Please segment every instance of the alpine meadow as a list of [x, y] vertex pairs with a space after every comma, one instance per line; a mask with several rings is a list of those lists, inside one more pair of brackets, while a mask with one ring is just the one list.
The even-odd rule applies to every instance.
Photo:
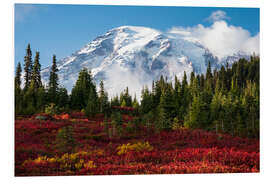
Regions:
[[[85, 175], [170, 174], [203, 173], [260, 173], [260, 95], [259, 8], [223, 8], [177, 7], [67, 5], [15, 4], [15, 61], [16, 65], [14, 82], [15, 100], [15, 176], [52, 176]], [[243, 20], [249, 17], [249, 23]]]

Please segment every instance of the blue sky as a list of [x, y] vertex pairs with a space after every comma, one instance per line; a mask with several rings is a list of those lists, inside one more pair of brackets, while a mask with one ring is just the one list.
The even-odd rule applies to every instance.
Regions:
[[22, 65], [25, 54], [25, 48], [30, 42], [34, 57], [35, 51], [40, 51], [40, 61], [43, 68], [51, 64], [53, 54], [55, 54], [58, 60], [67, 56], [79, 49], [99, 35], [106, 33], [110, 29], [120, 26], [127, 25], [151, 27], [165, 32], [174, 27], [194, 27], [201, 23], [205, 27], [210, 27], [214, 21], [223, 20], [227, 22], [229, 26], [241, 27], [249, 32], [251, 37], [259, 33], [259, 8], [221, 8], [189, 7], [165, 7], [143, 6], [104, 6], [82, 5], [52, 5], [16, 4], [15, 7], [15, 59], [15, 65], [20, 61]]

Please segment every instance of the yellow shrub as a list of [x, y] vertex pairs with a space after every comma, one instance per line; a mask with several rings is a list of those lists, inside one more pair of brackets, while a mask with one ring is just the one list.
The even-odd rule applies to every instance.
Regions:
[[83, 151], [82, 151], [75, 153], [70, 153], [72, 154], [66, 153], [59, 157], [57, 156], [50, 158], [49, 158], [46, 156], [37, 156], [39, 157], [33, 160], [28, 160], [24, 161], [23, 166], [27, 165], [29, 163], [34, 162], [35, 164], [50, 163], [58, 163], [60, 167], [60, 170], [64, 170], [65, 171], [70, 170], [74, 170], [74, 169], [78, 170], [84, 167], [88, 169], [95, 168], [96, 166], [93, 161], [88, 161], [86, 164], [82, 156], [86, 156], [95, 154], [98, 156], [105, 154], [103, 153], [105, 152], [101, 149], [98, 149], [87, 152]]
[[88, 169], [96, 168], [96, 166], [93, 161], [88, 161], [88, 162], [84, 164], [84, 166], [87, 170]]
[[38, 158], [34, 160], [34, 163], [38, 164], [46, 162], [47, 158], [46, 156], [39, 156]]
[[77, 169], [81, 169], [84, 163], [84, 160], [82, 159], [81, 158], [79, 162], [75, 164], [75, 168]]
[[119, 155], [125, 154], [130, 151], [142, 152], [145, 151], [151, 151], [153, 150], [153, 146], [150, 145], [149, 142], [136, 142], [138, 143], [130, 144], [131, 143], [121, 145], [117, 147], [118, 152], [116, 153]]

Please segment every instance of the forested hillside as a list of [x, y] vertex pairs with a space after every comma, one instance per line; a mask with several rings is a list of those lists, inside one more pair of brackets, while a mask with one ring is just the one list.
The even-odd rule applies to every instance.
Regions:
[[[238, 136], [259, 137], [259, 65], [260, 57], [251, 55], [250, 60], [240, 59], [231, 66], [223, 66], [219, 69], [211, 69], [211, 64], [209, 62], [206, 74], [196, 74], [192, 72], [189, 80], [185, 73], [183, 79], [179, 79], [175, 78], [174, 82], [169, 82], [166, 77], [161, 76], [159, 80], [152, 83], [152, 87], [142, 87], [142, 94], [141, 98], [134, 97], [130, 96], [128, 87], [119, 95], [109, 100], [108, 95], [105, 90], [103, 81], [101, 81], [98, 93], [90, 71], [86, 69], [82, 69], [70, 95], [68, 95], [67, 90], [63, 88], [58, 80], [56, 61], [55, 54], [52, 59], [53, 64], [50, 73], [49, 83], [46, 87], [42, 84], [40, 75], [41, 67], [39, 60], [39, 52], [36, 52], [33, 63], [30, 43], [26, 50], [26, 54], [24, 58], [24, 76], [23, 80], [24, 87], [22, 87], [22, 68], [20, 63], [17, 65], [15, 81], [15, 111], [16, 115], [30, 115], [43, 112], [48, 113], [54, 112], [55, 113], [77, 111], [81, 111], [92, 117], [99, 113], [105, 114], [105, 116], [111, 116], [112, 111], [112, 107], [133, 107], [136, 111], [136, 115], [140, 122], [145, 122], [150, 126], [154, 126], [157, 130], [170, 129], [178, 127], [197, 128], [219, 132], [223, 132]], [[137, 99], [141, 99], [139, 103]]]

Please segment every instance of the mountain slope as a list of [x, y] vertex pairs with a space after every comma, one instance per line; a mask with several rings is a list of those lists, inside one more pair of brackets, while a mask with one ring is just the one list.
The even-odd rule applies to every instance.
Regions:
[[[138, 98], [144, 84], [151, 88], [152, 80], [157, 80], [162, 74], [168, 77], [168, 80], [173, 80], [175, 75], [180, 79], [186, 70], [187, 75], [194, 70], [197, 73], [205, 73], [208, 61], [215, 67], [219, 67], [220, 65], [225, 63], [227, 58], [231, 64], [244, 54], [237, 54], [221, 60], [216, 57], [204, 47], [196, 39], [183, 37], [172, 33], [164, 33], [151, 28], [130, 26], [123, 26], [110, 30], [105, 34], [96, 38], [81, 49], [70, 56], [60, 60], [57, 64], [59, 71], [58, 73], [60, 84], [67, 88], [70, 93], [77, 79], [79, 71], [85, 67], [91, 71], [96, 83], [99, 84], [100, 80], [104, 80], [105, 87], [109, 93], [110, 97], [120, 93], [128, 85], [132, 95], [136, 93]], [[48, 83], [50, 66], [41, 71], [43, 83]]]

